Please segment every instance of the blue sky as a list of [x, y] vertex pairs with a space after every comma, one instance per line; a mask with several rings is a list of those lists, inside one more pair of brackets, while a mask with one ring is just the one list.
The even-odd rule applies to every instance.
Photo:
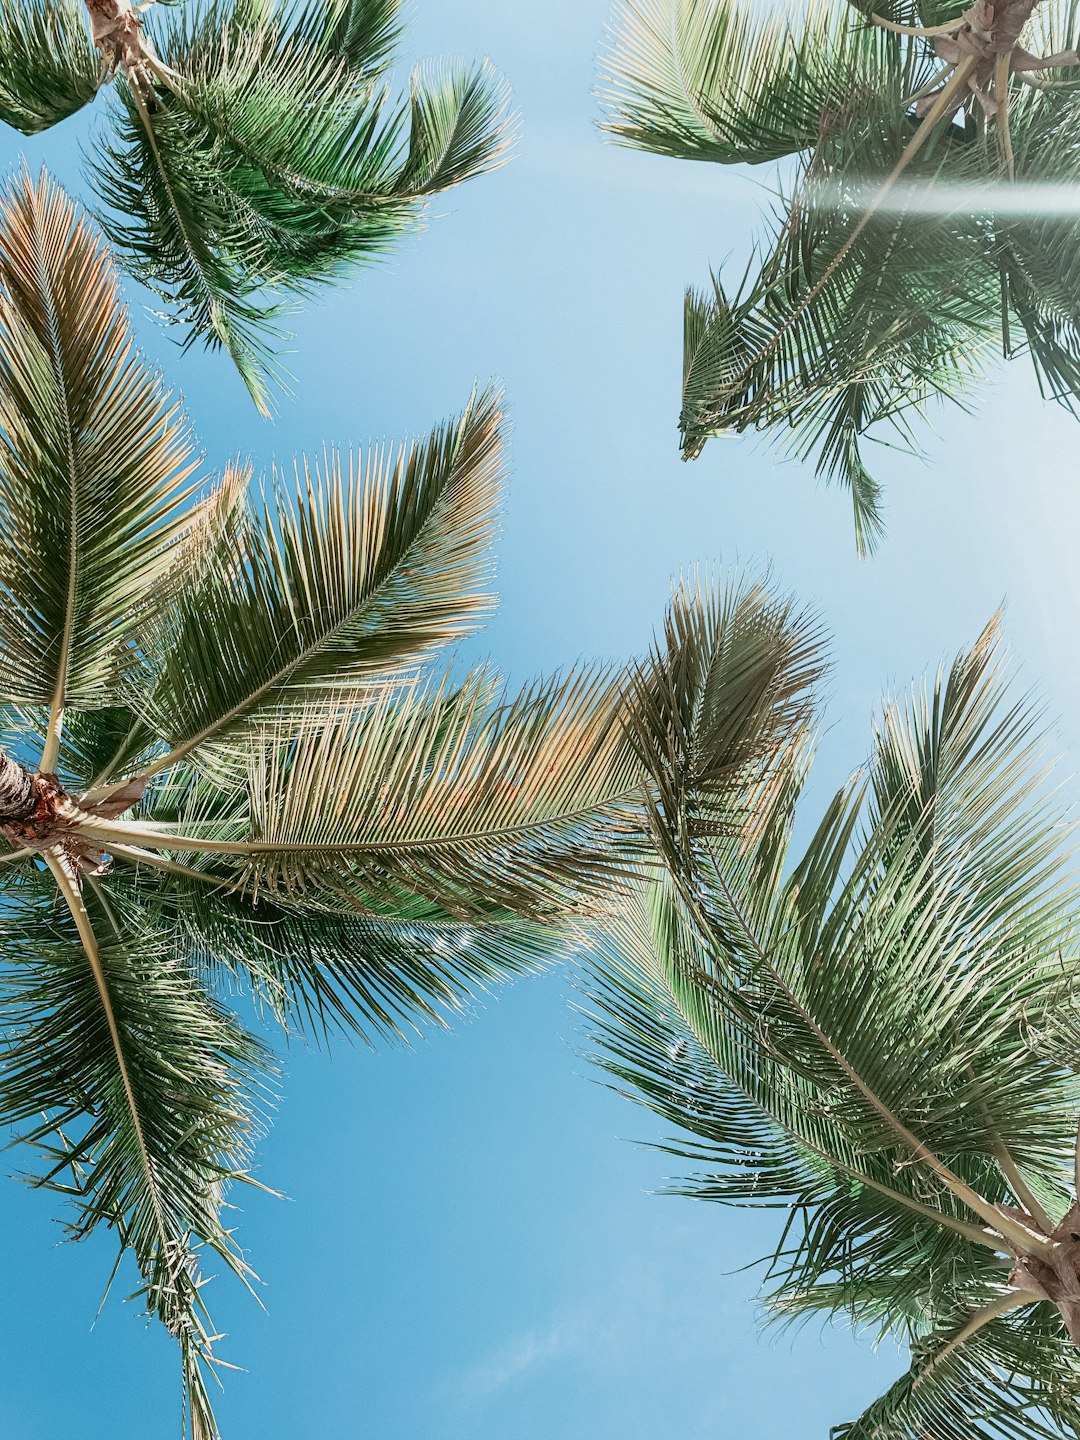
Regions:
[[[263, 465], [306, 447], [421, 431], [463, 404], [475, 380], [505, 383], [511, 415], [511, 477], [499, 553], [502, 608], [479, 645], [518, 680], [582, 656], [626, 656], [643, 647], [661, 613], [672, 573], [697, 561], [772, 565], [778, 581], [818, 607], [834, 637], [834, 670], [814, 800], [862, 759], [878, 697], [968, 643], [1003, 599], [1022, 677], [1040, 690], [1070, 747], [1080, 706], [1073, 633], [1080, 579], [1074, 557], [1078, 502], [1076, 422], [1041, 403], [1023, 363], [997, 376], [973, 416], [943, 412], [930, 466], [883, 454], [890, 536], [872, 563], [856, 560], [847, 498], [749, 441], [713, 441], [693, 467], [678, 461], [676, 431], [683, 286], [747, 249], [767, 176], [617, 152], [599, 139], [591, 87], [608, 1], [413, 0], [407, 55], [488, 56], [512, 83], [523, 129], [513, 165], [439, 201], [429, 232], [305, 313], [292, 360], [296, 394], [272, 425], [259, 420], [223, 360], [181, 353], [148, 322], [141, 334], [183, 394], [215, 463], [241, 451]], [[648, 1114], [602, 1089], [580, 1053], [571, 977], [562, 971], [503, 992], [469, 1021], [406, 1052], [288, 1053], [282, 1106], [262, 1151], [261, 1177], [290, 1198], [246, 1200], [237, 1222], [265, 1283], [265, 1313], [222, 1280], [211, 1295], [234, 1374], [218, 1409], [226, 1440], [316, 1435], [322, 1440], [678, 1440], [822, 1436], [888, 1383], [901, 1361], [840, 1332], [758, 1335], [752, 1274], [734, 1273], [768, 1246], [776, 1221], [655, 1195], [674, 1162], [628, 1141], [657, 1138]], [[47, 1199], [11, 1182], [1, 1188], [0, 1434], [13, 1440], [177, 1440], [178, 1417], [172, 1349], [115, 1296], [91, 1330], [111, 1254], [107, 1245], [63, 1246]], [[79, 122], [30, 143], [0, 135], [5, 166], [43, 161], [78, 190], [77, 142], [90, 132]]]

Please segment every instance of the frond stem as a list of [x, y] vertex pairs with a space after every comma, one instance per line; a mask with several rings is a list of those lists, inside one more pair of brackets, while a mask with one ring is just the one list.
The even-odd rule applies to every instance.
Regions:
[[[1053, 1249], [1053, 1242], [1006, 1216], [976, 1192], [917, 1137], [863, 1079], [794, 993], [762, 946], [714, 859], [714, 873], [727, 901], [759, 959], [780, 990], [818, 1042], [866, 1102], [886, 1123], [901, 1142], [966, 1206], [1023, 1253], [1038, 1251], [1048, 1255]], [[711, 932], [711, 925], [698, 899], [682, 884], [686, 897], [706, 927], [705, 934]], [[715, 986], [714, 976], [705, 976]]]
[[892, 33], [922, 38], [930, 38], [949, 35], [959, 29], [962, 22], [961, 18], [934, 27], [923, 27], [911, 26], [892, 21], [873, 13], [871, 19], [874, 25]]
[[0, 866], [2, 866], [22, 860], [40, 853], [32, 847], [23, 847], [4, 854], [0, 854]]
[[1007, 1291], [975, 1312], [955, 1335], [940, 1350], [935, 1353], [925, 1368], [915, 1379], [912, 1388], [914, 1392], [941, 1363], [975, 1335], [989, 1324], [1012, 1311], [1040, 1301], [1044, 1298], [1031, 1291]]
[[1050, 1234], [1055, 1228], [1054, 1222], [1044, 1207], [1027, 1184], [1019, 1170], [1010, 1152], [1000, 1137], [994, 1134], [993, 1139], [995, 1159], [1014, 1196], [1024, 1207], [1045, 1233]]
[[168, 1232], [154, 1168], [148, 1151], [139, 1110], [101, 958], [98, 942], [75, 875], [62, 855], [53, 848], [42, 853], [76, 925], [92, 974], [106, 1020], [144, 1169], [163, 1250], [168, 1251]]
[[998, 135], [1008, 174], [1010, 180], [1015, 180], [1015, 160], [1011, 138], [1010, 125], [1009, 77], [1011, 66], [1011, 52], [1004, 52], [996, 58], [994, 74], [994, 88], [997, 107]]
[[380, 854], [431, 849], [472, 839], [499, 841], [511, 839], [558, 824], [574, 823], [641, 797], [640, 787], [634, 787], [597, 805], [587, 806], [530, 822], [464, 834], [441, 834], [380, 842], [375, 840], [303, 843], [284, 841], [227, 841], [159, 831], [135, 825], [121, 825], [95, 817], [78, 824], [78, 834], [106, 843], [114, 839], [159, 850], [175, 849], [243, 857], [275, 853]]
[[759, 363], [772, 354], [833, 277], [895, 185], [923, 147], [957, 95], [966, 83], [976, 64], [975, 56], [967, 56], [960, 63], [900, 156], [897, 162], [826, 269], [771, 337], [725, 386], [735, 393]]
[[110, 846], [109, 852], [113, 857], [139, 864], [144, 864], [156, 869], [204, 884], [222, 893], [233, 892], [244, 888], [244, 882], [231, 880], [168, 859], [150, 850], [118, 843]]

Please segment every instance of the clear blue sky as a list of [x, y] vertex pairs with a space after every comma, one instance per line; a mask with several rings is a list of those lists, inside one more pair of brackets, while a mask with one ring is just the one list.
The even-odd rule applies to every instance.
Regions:
[[[1074, 633], [1080, 427], [1040, 402], [1022, 364], [994, 383], [974, 417], [944, 412], [930, 467], [885, 457], [890, 537], [873, 563], [856, 561], [847, 498], [745, 441], [712, 442], [695, 466], [681, 465], [675, 447], [683, 286], [748, 246], [764, 177], [634, 155], [602, 144], [590, 88], [608, 0], [413, 0], [408, 55], [488, 56], [509, 77], [524, 124], [514, 164], [442, 200], [428, 234], [307, 311], [293, 361], [297, 394], [273, 425], [260, 422], [223, 360], [182, 355], [149, 323], [143, 339], [182, 390], [215, 462], [242, 451], [263, 464], [303, 447], [422, 430], [463, 403], [475, 379], [504, 381], [512, 415], [512, 476], [499, 552], [502, 608], [481, 645], [517, 679], [581, 656], [625, 656], [642, 647], [662, 610], [671, 573], [694, 561], [772, 561], [777, 579], [820, 608], [835, 638], [835, 667], [817, 796], [862, 759], [877, 698], [969, 641], [1004, 597], [1015, 654], [1055, 715], [1080, 715]], [[732, 1274], [766, 1248], [777, 1221], [655, 1195], [674, 1162], [628, 1142], [657, 1137], [647, 1113], [601, 1089], [579, 1054], [569, 976], [560, 972], [506, 991], [453, 1034], [436, 1034], [408, 1053], [290, 1052], [282, 1107], [262, 1153], [261, 1177], [291, 1198], [247, 1200], [237, 1222], [265, 1283], [265, 1314], [222, 1279], [211, 1292], [227, 1358], [241, 1365], [218, 1408], [226, 1440], [598, 1440], [819, 1440], [891, 1380], [901, 1360], [838, 1332], [758, 1336], [752, 1274]], [[110, 1246], [61, 1246], [48, 1199], [10, 1181], [0, 1188], [0, 1434], [7, 1440], [178, 1440], [176, 1369], [171, 1347], [115, 1295], [91, 1332]], [[77, 188], [79, 123], [29, 143], [0, 135], [6, 167], [22, 153]]]

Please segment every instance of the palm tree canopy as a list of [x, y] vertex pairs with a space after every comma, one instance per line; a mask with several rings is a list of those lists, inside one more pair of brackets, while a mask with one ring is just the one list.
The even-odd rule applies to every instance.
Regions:
[[[914, 422], [932, 399], [966, 402], [994, 354], [1028, 351], [1044, 394], [1074, 409], [1080, 389], [1076, 217], [1045, 205], [1050, 188], [1080, 178], [1077, 136], [1076, 8], [1071, 0], [983, 0], [969, 8], [960, 3], [869, 5], [817, 0], [783, 13], [739, 0], [645, 0], [621, 7], [607, 61], [608, 131], [617, 142], [681, 158], [755, 164], [785, 159], [784, 189], [757, 256], [733, 288], [715, 277], [707, 288], [687, 293], [681, 430], [684, 456], [693, 459], [711, 435], [753, 429], [777, 435], [790, 452], [851, 489], [859, 549], [870, 550], [883, 530], [879, 489], [864, 459], [864, 438], [918, 452]], [[973, 13], [997, 6], [1002, 36], [1020, 6], [1029, 18], [1020, 40], [983, 60], [963, 51]], [[951, 27], [950, 34], [911, 35], [901, 29]], [[1050, 80], [1037, 73], [1044, 63], [1056, 68]]]
[[217, 1362], [202, 1286], [205, 1259], [251, 1276], [220, 1206], [230, 1186], [253, 1182], [249, 1160], [273, 1090], [273, 1057], [228, 1004], [238, 990], [284, 1027], [315, 1037], [343, 1027], [367, 1040], [408, 1034], [496, 984], [551, 960], [626, 877], [645, 777], [621, 725], [627, 682], [617, 671], [582, 667], [511, 695], [491, 669], [454, 669], [444, 652], [489, 612], [490, 549], [502, 476], [499, 400], [483, 393], [423, 441], [303, 459], [252, 493], [249, 471], [235, 464], [208, 485], [190, 428], [156, 373], [135, 349], [110, 258], [87, 220], [50, 180], [22, 178], [0, 201], [0, 832], [6, 951], [0, 974], [0, 1113], [45, 1159], [36, 1183], [66, 1197], [76, 1238], [104, 1224], [138, 1263], [145, 1305], [179, 1341], [192, 1437], [214, 1440], [205, 1379]]
[[401, 37], [400, 0], [190, 0], [143, 14], [125, 0], [0, 0], [0, 118], [27, 134], [46, 129], [83, 107], [111, 80], [105, 123], [91, 148], [91, 178], [102, 203], [99, 217], [130, 272], [157, 292], [169, 317], [186, 328], [187, 339], [226, 349], [264, 413], [270, 402], [282, 337], [274, 322], [284, 297], [300, 295], [379, 255], [420, 224], [427, 198], [500, 164], [507, 142], [507, 93], [490, 68], [438, 64], [413, 70], [404, 98], [392, 98], [388, 73]]
[[[836, 1431], [847, 1440], [1015, 1440], [1023, 1436], [1076, 1437], [1080, 1380], [1076, 1140], [1080, 1085], [1076, 1063], [1080, 895], [1067, 856], [1067, 828], [1036, 707], [1008, 692], [997, 620], [937, 681], [885, 706], [868, 763], [833, 799], [803, 848], [792, 834], [813, 751], [808, 712], [795, 713], [814, 656], [797, 616], [781, 616], [789, 657], [763, 681], [752, 665], [733, 667], [725, 657], [760, 646], [760, 606], [734, 605], [704, 648], [690, 621], [687, 645], [658, 649], [640, 676], [641, 709], [631, 735], [658, 798], [651, 820], [667, 873], [646, 883], [601, 941], [589, 1006], [601, 1063], [615, 1084], [679, 1128], [663, 1149], [694, 1164], [677, 1192], [728, 1204], [774, 1207], [787, 1217], [766, 1274], [770, 1307], [782, 1321], [831, 1314], [910, 1346], [911, 1370], [861, 1417]], [[763, 704], [782, 742], [746, 758], [738, 741]]]

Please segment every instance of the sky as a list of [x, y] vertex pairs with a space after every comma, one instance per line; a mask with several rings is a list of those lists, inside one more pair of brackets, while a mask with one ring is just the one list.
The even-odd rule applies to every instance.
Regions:
[[[848, 499], [750, 439], [712, 441], [693, 466], [679, 461], [676, 438], [683, 288], [747, 254], [769, 174], [683, 163], [617, 150], [601, 140], [592, 85], [608, 1], [412, 0], [404, 57], [487, 57], [511, 82], [522, 129], [512, 164], [438, 200], [428, 232], [308, 308], [297, 324], [294, 394], [272, 424], [259, 419], [223, 358], [189, 353], [140, 315], [139, 336], [181, 393], [215, 465], [240, 452], [263, 468], [302, 449], [426, 431], [490, 378], [505, 384], [510, 418], [510, 478], [498, 550], [501, 609], [477, 646], [517, 681], [585, 656], [623, 658], [643, 649], [661, 616], [672, 575], [693, 563], [772, 569], [777, 583], [818, 609], [834, 641], [826, 723], [810, 808], [863, 759], [880, 696], [951, 657], [1003, 602], [1020, 677], [1042, 695], [1066, 751], [1075, 745], [1080, 686], [1073, 661], [1080, 428], [1040, 400], [1024, 362], [997, 373], [972, 413], [941, 412], [927, 465], [883, 452], [889, 535], [873, 561], [856, 559]], [[225, 1440], [609, 1440], [812, 1440], [855, 1414], [903, 1368], [897, 1351], [835, 1329], [760, 1333], [756, 1272], [742, 1269], [775, 1239], [780, 1219], [657, 1194], [678, 1163], [646, 1147], [661, 1135], [648, 1113], [604, 1088], [585, 1056], [572, 974], [563, 969], [500, 992], [465, 1021], [406, 1050], [287, 1051], [282, 1101], [261, 1153], [260, 1178], [288, 1198], [244, 1198], [236, 1220], [263, 1285], [264, 1310], [222, 1278], [209, 1292], [225, 1358], [239, 1365], [217, 1406]], [[178, 1400], [173, 1350], [117, 1292], [94, 1321], [112, 1254], [108, 1241], [64, 1246], [50, 1200], [13, 1181], [0, 1184], [0, 1435], [6, 1440], [178, 1440]], [[2, 168], [43, 163], [80, 194], [79, 148], [93, 131], [82, 118], [34, 141], [0, 135]], [[6, 1152], [13, 1174], [30, 1158]]]

